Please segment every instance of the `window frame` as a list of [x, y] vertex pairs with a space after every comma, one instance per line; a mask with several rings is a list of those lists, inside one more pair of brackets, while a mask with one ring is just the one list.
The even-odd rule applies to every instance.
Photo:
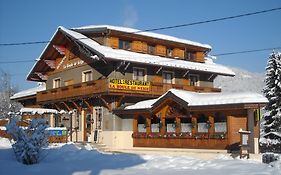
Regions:
[[[133, 80], [140, 81], [147, 81], [147, 72], [146, 68], [137, 67], [133, 67]], [[143, 80], [140, 80], [138, 79], [139, 75], [135, 76], [137, 75], [134, 74], [135, 70], [143, 70], [143, 75], [144, 73], [143, 78]]]
[[[175, 73], [172, 71], [162, 71], [162, 82], [165, 84], [175, 84]], [[170, 83], [164, 80], [167, 80], [165, 74], [171, 74], [172, 75], [171, 79], [171, 83]]]
[[[82, 82], [88, 82], [93, 80], [93, 74], [92, 76], [93, 72], [90, 68], [89, 70], [86, 70], [82, 72]], [[89, 73], [90, 73], [90, 80], [86, 81], [86, 74]]]
[[187, 60], [195, 60], [196, 58], [196, 51], [192, 51], [186, 50], [185, 53], [184, 57], [186, 61]]
[[[62, 81], [61, 77], [56, 77], [58, 78], [54, 78], [53, 81], [53, 89], [62, 87]], [[56, 81], [59, 80], [59, 84], [58, 87]]]
[[[200, 86], [200, 79], [199, 78], [201, 77], [197, 74], [189, 74], [188, 76], [189, 82], [189, 86], [197, 86], [197, 87]], [[196, 83], [195, 81], [194, 84], [194, 85], [191, 83], [194, 82], [190, 80], [192, 80], [191, 77], [196, 77], [197, 79]]]
[[156, 51], [155, 45], [148, 45], [147, 48], [147, 53], [153, 55], [155, 55]]
[[[118, 44], [118, 49], [128, 50], [132, 50], [132, 42], [128, 40], [119, 39]], [[127, 49], [126, 45], [127, 43], [129, 47]]]

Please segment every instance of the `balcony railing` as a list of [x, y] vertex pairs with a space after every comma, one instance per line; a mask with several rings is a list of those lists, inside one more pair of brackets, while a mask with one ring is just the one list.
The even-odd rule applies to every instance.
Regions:
[[148, 88], [129, 88], [129, 86], [115, 86], [117, 87], [112, 86], [109, 79], [100, 79], [102, 80], [97, 80], [66, 86], [39, 92], [37, 94], [37, 102], [47, 102], [65, 100], [78, 98], [92, 96], [105, 94], [110, 95], [121, 95], [142, 96], [146, 96], [157, 97], [161, 95], [167, 91], [172, 88], [185, 90], [189, 91], [204, 92], [219, 92], [222, 90], [217, 88], [204, 87], [200, 87], [185, 85], [174, 84], [154, 83], [153, 82], [149, 83]]

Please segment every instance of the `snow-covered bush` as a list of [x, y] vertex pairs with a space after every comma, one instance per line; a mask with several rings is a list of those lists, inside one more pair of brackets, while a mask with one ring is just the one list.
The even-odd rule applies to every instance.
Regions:
[[277, 152], [281, 153], [281, 53], [272, 53], [269, 58], [266, 69], [266, 76], [265, 81], [266, 85], [263, 91], [265, 95], [269, 102], [265, 107], [266, 112], [264, 115], [263, 121], [261, 123], [261, 152]]
[[44, 119], [34, 119], [32, 120], [27, 128], [24, 128], [17, 125], [18, 118], [17, 120], [16, 116], [12, 117], [9, 123], [6, 127], [7, 128], [7, 132], [11, 135], [12, 139], [12, 146], [14, 150], [17, 160], [25, 164], [34, 164], [39, 162], [40, 152], [41, 154], [42, 147], [46, 146], [48, 142], [48, 133], [45, 129], [47, 128], [46, 120]]

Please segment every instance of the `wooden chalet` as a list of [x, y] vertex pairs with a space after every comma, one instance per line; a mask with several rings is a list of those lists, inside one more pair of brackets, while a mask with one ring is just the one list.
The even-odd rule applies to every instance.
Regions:
[[[252, 130], [254, 125], [247, 126], [249, 109], [253, 110], [259, 108], [260, 101], [252, 105], [243, 103], [239, 104], [215, 105], [208, 105], [192, 107], [176, 98], [168, 99], [160, 102], [151, 110], [140, 111], [128, 110], [124, 107], [146, 100], [156, 99], [171, 89], [176, 89], [196, 93], [220, 93], [221, 89], [213, 87], [213, 81], [219, 75], [234, 76], [233, 71], [221, 65], [215, 64], [208, 56], [212, 46], [170, 36], [148, 32], [142, 32], [135, 29], [105, 25], [101, 26], [89, 26], [70, 29], [59, 27], [39, 57], [26, 78], [31, 81], [43, 82], [46, 86], [44, 90], [39, 90], [29, 96], [15, 96], [11, 98], [20, 102], [26, 107], [39, 107], [67, 111], [65, 118], [70, 135], [70, 141], [83, 141], [103, 143], [112, 148], [130, 148], [134, 146], [158, 147], [207, 148], [227, 149], [233, 140], [221, 138], [231, 138], [239, 127]], [[188, 144], [189, 139], [172, 140], [168, 137], [156, 139], [146, 138], [150, 133], [154, 133], [150, 124], [156, 121], [163, 121], [162, 126], [159, 130], [159, 134], [166, 135], [165, 126], [171, 121], [178, 126], [185, 121], [201, 121], [198, 117], [203, 113], [206, 117], [202, 121], [210, 121], [210, 128], [197, 137], [203, 138], [208, 133], [215, 143], [211, 144], [207, 142], [203, 144], [197, 143], [193, 145]], [[169, 104], [175, 104], [180, 113], [175, 118], [164, 121], [165, 116], [172, 116], [172, 113], [167, 114]], [[145, 136], [139, 136], [137, 128], [139, 115], [145, 116], [141, 122], [146, 122]], [[217, 134], [214, 123], [217, 119], [226, 122], [227, 129]], [[173, 134], [177, 136], [181, 134], [181, 127], [176, 127]], [[199, 127], [192, 129], [192, 136], [197, 133]], [[193, 116], [187, 119], [180, 116]], [[235, 116], [240, 116], [244, 119], [236, 119]], [[227, 128], [232, 125], [236, 127]], [[234, 116], [233, 118], [227, 116]]]

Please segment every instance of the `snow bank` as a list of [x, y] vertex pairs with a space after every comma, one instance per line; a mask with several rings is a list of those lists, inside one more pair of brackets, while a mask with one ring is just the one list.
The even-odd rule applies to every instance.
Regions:
[[0, 138], [0, 174], [11, 175], [17, 174], [26, 175], [34, 174], [47, 175], [54, 174], [67, 175], [71, 174], [76, 175], [121, 175], [149, 175], [153, 174], [172, 175], [170, 174], [184, 175], [188, 174], [193, 175], [207, 175], [216, 174], [239, 175], [257, 175], [280, 175], [281, 167], [276, 165], [271, 166], [251, 160], [243, 159], [244, 160], [228, 158], [224, 156], [219, 156], [215, 159], [211, 160], [200, 160], [185, 156], [172, 156], [150, 155], [118, 154], [102, 154], [91, 148], [89, 144], [85, 145], [71, 144], [50, 145], [45, 151], [45, 158], [38, 164], [27, 166], [21, 164], [16, 161], [12, 150], [8, 140]]

